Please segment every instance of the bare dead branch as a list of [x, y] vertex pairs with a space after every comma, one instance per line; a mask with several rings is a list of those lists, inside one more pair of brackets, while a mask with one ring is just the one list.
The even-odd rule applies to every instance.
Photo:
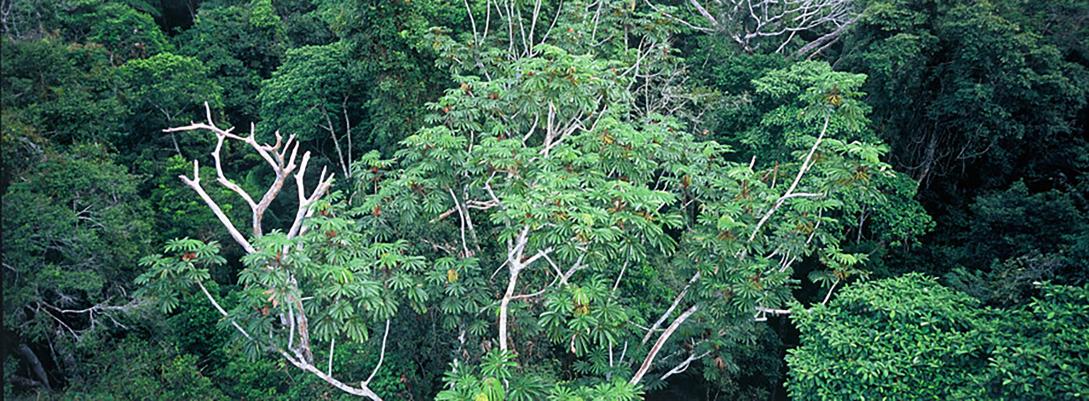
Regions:
[[183, 175], [179, 175], [179, 178], [188, 186], [193, 189], [225, 227], [233, 239], [249, 253], [255, 253], [256, 250], [245, 236], [238, 230], [216, 202], [210, 197], [200, 184], [199, 169], [199, 162], [194, 160], [193, 165], [194, 167], [193, 178], [189, 178]]
[[382, 401], [382, 399], [368, 387], [366, 383], [361, 383], [359, 387], [353, 387], [342, 382], [327, 374], [305, 360], [302, 356], [297, 354], [293, 356], [285, 351], [281, 350], [278, 352], [289, 362], [296, 367], [311, 373], [324, 381], [345, 392], [350, 394], [369, 398], [374, 401]]
[[[754, 51], [761, 45], [756, 39], [776, 38], [776, 53], [783, 53], [791, 42], [799, 37], [800, 32], [826, 32], [817, 39], [804, 44], [794, 55], [799, 56], [812, 54], [817, 50], [834, 42], [851, 26], [858, 20], [858, 11], [854, 0], [717, 0], [712, 8], [708, 9], [698, 0], [687, 1], [711, 27], [729, 37], [746, 51]], [[696, 27], [693, 24], [680, 20], [686, 25]]]
[[[310, 153], [304, 151], [301, 162], [296, 163], [300, 145], [293, 134], [286, 140], [276, 131], [274, 145], [257, 143], [253, 124], [248, 136], [243, 137], [233, 133], [233, 128], [223, 129], [214, 124], [210, 108], [206, 102], [205, 107], [207, 121], [164, 130], [171, 133], [184, 131], [205, 130], [213, 132], [217, 137], [216, 146], [212, 154], [219, 183], [243, 199], [252, 211], [252, 233], [255, 238], [263, 235], [262, 218], [268, 208], [278, 196], [288, 178], [293, 175], [297, 190], [298, 204], [294, 219], [287, 233], [289, 239], [306, 233], [305, 220], [313, 215], [312, 206], [330, 190], [334, 176], [323, 167], [313, 191], [307, 194], [305, 182]], [[370, 390], [365, 381], [355, 388], [332, 377], [332, 357], [335, 350], [335, 342], [330, 341], [330, 353], [325, 373], [313, 365], [307, 316], [301, 302], [302, 297], [293, 297], [288, 302], [286, 315], [281, 312], [280, 322], [288, 331], [288, 350], [274, 349], [293, 365], [313, 374], [342, 391], [380, 401], [380, 397]], [[273, 170], [275, 178], [259, 201], [255, 201], [253, 197], [242, 188], [227, 178], [222, 164], [222, 150], [227, 139], [243, 142], [255, 151]], [[232, 238], [249, 253], [256, 253], [257, 249], [237, 228], [200, 184], [199, 161], [194, 161], [193, 177], [178, 176], [184, 183], [195, 191], [227, 229]], [[251, 341], [256, 340], [248, 331], [232, 319], [229, 312], [223, 308], [201, 282], [196, 282], [208, 300], [222, 317], [229, 320], [234, 329]], [[288, 272], [287, 284], [291, 293], [299, 294], [299, 285], [293, 273]], [[384, 358], [386, 340], [384, 336], [380, 364]], [[387, 336], [389, 324], [387, 320]]]
[[386, 348], [387, 339], [389, 334], [390, 328], [390, 321], [388, 318], [385, 323], [385, 326], [380, 353], [380, 358], [377, 364], [368, 377], [363, 383], [366, 384], [370, 383], [373, 378], [382, 366], [383, 361]]
[[772, 207], [765, 213], [754, 228], [747, 241], [752, 242], [762, 227], [783, 204], [787, 200], [794, 197], [811, 196], [816, 196], [819, 194], [797, 194], [793, 192], [797, 187], [804, 176], [812, 165], [812, 160], [813, 156], [820, 145], [827, 131], [830, 120], [830, 115], [826, 115], [820, 132], [814, 143], [808, 152], [793, 181], [784, 194], [776, 200]]
[[646, 344], [649, 339], [652, 335], [673, 312], [677, 307], [686, 295], [689, 289], [695, 282], [699, 280], [701, 275], [700, 272], [696, 272], [689, 280], [688, 282], [679, 294], [675, 298], [671, 305], [653, 325], [647, 330], [647, 334], [642, 339], [641, 344]]
[[629, 384], [635, 385], [643, 378], [652, 365], [655, 357], [665, 343], [677, 329], [680, 325], [699, 309], [699, 305], [697, 304], [690, 307], [679, 316], [672, 323], [659, 337], [644, 360], [640, 367], [629, 381]]

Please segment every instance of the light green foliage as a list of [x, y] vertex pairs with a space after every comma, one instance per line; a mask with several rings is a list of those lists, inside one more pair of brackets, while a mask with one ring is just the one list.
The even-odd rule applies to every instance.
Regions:
[[484, 355], [478, 367], [464, 366], [455, 361], [442, 379], [448, 388], [436, 396], [436, 401], [530, 401], [537, 400], [560, 401], [580, 401], [587, 400], [610, 401], [633, 401], [642, 399], [643, 392], [640, 388], [621, 381], [616, 381], [589, 386], [561, 384], [549, 387], [543, 378], [532, 375], [518, 375], [513, 371], [518, 365], [513, 354], [496, 350]]
[[[760, 155], [775, 158], [782, 158], [788, 154], [788, 149], [794, 147], [807, 135], [812, 136], [814, 128], [819, 128], [822, 124], [828, 108], [837, 112], [830, 115], [828, 134], [836, 137], [836, 141], [847, 142], [859, 139], [874, 140], [865, 129], [865, 117], [870, 108], [861, 101], [861, 88], [867, 76], [833, 71], [828, 64], [820, 62], [799, 62], [786, 68], [774, 70], [753, 81], [755, 93], [762, 96], [761, 100], [775, 105], [762, 116], [759, 124], [741, 136], [741, 143], [748, 146]], [[866, 150], [856, 149], [854, 153], [874, 161], [887, 150], [881, 147]]]
[[[278, 316], [293, 313], [290, 309], [299, 307], [298, 300], [306, 293], [311, 340], [325, 342], [340, 340], [341, 344], [364, 343], [371, 338], [370, 323], [394, 318], [402, 304], [421, 313], [430, 295], [422, 290], [422, 258], [409, 255], [405, 241], [366, 244], [351, 220], [334, 216], [342, 211], [325, 206], [320, 214], [309, 220], [305, 235], [291, 238], [280, 232], [273, 232], [253, 240], [256, 251], [242, 257], [243, 268], [238, 274], [239, 293], [235, 305], [224, 306], [233, 318], [229, 323], [240, 331], [233, 334], [251, 357], [290, 348], [296, 334], [274, 323]], [[147, 296], [153, 297], [164, 312], [170, 312], [178, 306], [181, 293], [195, 286], [205, 291], [205, 284], [210, 278], [209, 269], [227, 261], [219, 255], [219, 244], [189, 239], [171, 240], [164, 249], [168, 254], [145, 257], [140, 263], [149, 269], [138, 280]], [[275, 333], [271, 336], [248, 336], [247, 333]]]
[[793, 399], [804, 400], [857, 399], [919, 399], [1074, 400], [1089, 394], [1089, 384], [1081, 373], [1089, 366], [1085, 356], [1087, 345], [1084, 340], [1089, 331], [1086, 310], [1089, 305], [1089, 288], [1044, 284], [1028, 305], [1004, 310], [982, 307], [979, 301], [965, 294], [940, 286], [936, 280], [917, 274], [909, 274], [900, 277], [852, 285], [831, 302], [794, 315], [792, 319], [801, 333], [802, 346], [789, 352], [787, 360], [790, 367], [788, 388]]
[[1010, 310], [997, 310], [992, 313], [991, 318], [994, 329], [986, 333], [990, 342], [994, 342], [993, 357], [987, 361], [991, 380], [988, 384], [997, 394], [994, 398], [1016, 400], [1078, 400], [1089, 396], [1089, 379], [1083, 374], [1089, 367], [1089, 344], [1085, 340], [1089, 335], [1089, 286], [1076, 287], [1045, 284], [1038, 295], [1032, 298], [1026, 306]]
[[148, 268], [147, 272], [143, 273], [136, 280], [136, 284], [147, 286], [145, 290], [149, 298], [153, 298], [164, 313], [171, 311], [179, 305], [180, 301], [179, 290], [188, 289], [191, 283], [202, 282], [210, 278], [208, 268], [226, 263], [225, 259], [218, 255], [220, 246], [216, 243], [204, 243], [200, 241], [189, 239], [177, 239], [169, 242], [164, 248], [167, 252], [176, 253], [177, 257], [165, 257], [161, 255], [147, 256], [141, 259], [140, 264]]
[[[879, 160], [888, 151], [866, 127], [869, 109], [860, 99], [865, 76], [835, 72], [826, 64], [817, 62], [799, 62], [787, 68], [772, 71], [753, 82], [756, 99], [768, 109], [757, 124], [737, 136], [738, 143], [754, 156], [756, 161], [769, 160], [775, 163], [801, 157], [800, 151], [812, 141], [813, 133], [824, 131], [823, 143], [813, 154], [814, 165], [824, 169], [809, 174], [822, 176], [801, 183], [811, 190], [800, 189], [796, 192], [841, 193], [837, 196], [792, 200], [803, 217], [816, 212], [816, 218], [785, 226], [793, 234], [800, 232], [814, 235], [805, 237], [802, 248], [786, 249], [786, 255], [797, 255], [806, 252], [803, 247], [815, 239], [827, 244], [819, 258], [828, 269], [810, 272], [810, 279], [827, 288], [853, 276], [866, 274], [863, 264], [874, 245], [861, 244], [863, 223], [871, 214], [893, 217], [877, 221], [884, 230], [870, 229], [876, 233], [877, 246], [895, 240], [912, 239], [926, 229], [929, 221], [919, 206], [911, 198], [912, 191], [895, 187], [912, 184]], [[774, 165], [769, 172], [773, 184], [780, 180], [784, 186], [794, 177], [782, 166]], [[780, 247], [792, 243], [788, 238], [774, 238], [769, 241]], [[817, 233], [821, 225], [831, 234]], [[827, 213], [836, 207], [839, 214]], [[842, 235], [853, 231], [853, 236]]]
[[314, 141], [328, 138], [330, 134], [324, 127], [332, 124], [331, 128], [340, 141], [345, 141], [352, 124], [359, 124], [361, 104], [364, 100], [364, 87], [370, 84], [361, 70], [363, 63], [350, 57], [348, 42], [341, 41], [326, 45], [310, 46], [292, 49], [286, 55], [283, 65], [275, 71], [271, 79], [263, 84], [258, 98], [263, 128], [268, 131], [278, 130], [295, 134], [305, 141]]
[[787, 360], [790, 367], [788, 385], [792, 400], [878, 399], [889, 397], [900, 399], [982, 399], [986, 390], [973, 384], [985, 370], [984, 344], [977, 330], [984, 312], [977, 301], [966, 295], [941, 287], [935, 280], [918, 275], [907, 275], [902, 277], [851, 285], [826, 306], [819, 306], [791, 316], [800, 333], [803, 345], [789, 352]]
[[[826, 63], [806, 63], [770, 73], [756, 86], [783, 106], [768, 115], [760, 128], [765, 145], [779, 151], [737, 154], [724, 144], [696, 139], [677, 119], [656, 114], [655, 105], [642, 104], [637, 81], [629, 73], [637, 59], [650, 71], [668, 73], [672, 64], [665, 43], [653, 42], [650, 53], [634, 58], [635, 50], [611, 41], [598, 53], [580, 53], [588, 38], [559, 34], [555, 40], [529, 48], [518, 42], [476, 47], [470, 34], [454, 38], [437, 33], [433, 39], [458, 84], [431, 105], [430, 125], [404, 140], [395, 160], [384, 160], [372, 153], [356, 166], [357, 194], [353, 198], [365, 227], [373, 227], [378, 238], [415, 238], [439, 253], [473, 258], [509, 280], [494, 280], [461, 293], [502, 293], [505, 286], [538, 301], [510, 303], [518, 361], [534, 368], [516, 369], [512, 377], [557, 387], [561, 381], [554, 372], [573, 372], [588, 384], [608, 386], [608, 377], [629, 377], [651, 350], [638, 326], [653, 322], [697, 271], [702, 276], [686, 304], [705, 308], [668, 342], [664, 352], [687, 354], [681, 344], [696, 343], [694, 351], [712, 360], [721, 357], [710, 352], [750, 338], [752, 331], [731, 327], [751, 325], [756, 306], [779, 307], [787, 303], [793, 283], [791, 263], [822, 247], [835, 283], [863, 273], [864, 256], [838, 250], [844, 230], [840, 218], [865, 206], [885, 204], [871, 177], [894, 177], [880, 157], [885, 150], [863, 134], [865, 109], [856, 98], [864, 77], [831, 71]], [[443, 310], [459, 312], [459, 318], [443, 321], [482, 340], [492, 337], [494, 317], [460, 313], [475, 307], [446, 305], [460, 300], [443, 300]], [[623, 274], [644, 266], [664, 266], [651, 296]], [[592, 21], [580, 19], [577, 5], [564, 5], [557, 26], [591, 30]], [[492, 396], [487, 375], [468, 379], [459, 397]], [[607, 31], [624, 20], [638, 25], [656, 17], [620, 9], [600, 28]], [[576, 359], [570, 364], [532, 350], [544, 342]], [[537, 263], [513, 274], [509, 257], [520, 252]], [[481, 279], [440, 266], [435, 272], [466, 281]], [[630, 344], [625, 363], [615, 363], [624, 343]], [[659, 376], [671, 366], [653, 366]], [[475, 306], [477, 295], [461, 298]], [[664, 32], [649, 30], [648, 41]]]

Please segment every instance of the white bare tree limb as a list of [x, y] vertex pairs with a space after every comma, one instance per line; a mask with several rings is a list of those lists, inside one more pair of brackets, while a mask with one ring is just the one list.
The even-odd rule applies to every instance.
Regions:
[[779, 198], [775, 202], [772, 206], [763, 216], [754, 228], [748, 240], [752, 243], [762, 227], [783, 204], [787, 200], [796, 197], [812, 197], [819, 196], [819, 194], [793, 193], [799, 184], [804, 176], [812, 166], [812, 160], [826, 133], [830, 120], [830, 115], [826, 115], [820, 132], [814, 143], [809, 150], [793, 181], [784, 194]]
[[[233, 128], [223, 129], [217, 126], [212, 119], [210, 107], [205, 103], [207, 121], [163, 130], [170, 133], [200, 130], [212, 131], [217, 136], [217, 144], [212, 154], [217, 175], [217, 182], [241, 197], [252, 210], [251, 229], [253, 237], [260, 237], [263, 233], [262, 219], [265, 212], [280, 192], [287, 178], [296, 168], [295, 161], [299, 145], [292, 134], [285, 143], [279, 132], [275, 133], [276, 142], [271, 145], [258, 143], [253, 124], [247, 137], [242, 137], [233, 133]], [[250, 146], [274, 171], [275, 179], [258, 202], [254, 201], [253, 197], [239, 186], [227, 178], [222, 165], [221, 154], [226, 139], [240, 141]], [[199, 165], [194, 161], [194, 177], [190, 179], [180, 175], [181, 180], [197, 192], [214, 213], [220, 207], [205, 192], [199, 185]], [[239, 241], [246, 238], [226, 218], [217, 212], [217, 216], [228, 229], [233, 238], [249, 252], [252, 253], [252, 246], [247, 245], [249, 240]]]
[[659, 378], [660, 381], [664, 381], [668, 378], [673, 375], [682, 373], [687, 370], [691, 363], [692, 362], [703, 358], [711, 353], [711, 351], [707, 351], [698, 355], [694, 353], [689, 355], [686, 359], [664, 374]]
[[[307, 194], [305, 182], [310, 153], [304, 151], [301, 161], [297, 163], [299, 145], [293, 134], [285, 140], [277, 131], [274, 144], [261, 144], [257, 142], [253, 124], [248, 136], [244, 137], [234, 134], [232, 128], [222, 129], [214, 124], [210, 107], [205, 103], [206, 122], [190, 124], [186, 126], [166, 129], [169, 133], [200, 130], [212, 131], [217, 137], [216, 147], [212, 153], [218, 183], [239, 196], [250, 208], [252, 213], [251, 226], [253, 238], [262, 237], [264, 230], [262, 223], [264, 213], [280, 193], [289, 176], [293, 175], [297, 190], [298, 203], [294, 219], [286, 234], [290, 239], [306, 233], [305, 220], [313, 215], [312, 206], [328, 192], [333, 182], [333, 175], [323, 167], [313, 191]], [[344, 392], [378, 401], [383, 400], [369, 388], [368, 384], [383, 363], [390, 321], [386, 321], [386, 333], [383, 338], [380, 360], [369, 378], [356, 387], [345, 384], [332, 376], [332, 361], [335, 350], [335, 340], [331, 342], [326, 372], [313, 365], [308, 322], [301, 300], [305, 298], [293, 296], [287, 300], [286, 315], [281, 312], [280, 322], [288, 331], [288, 350], [274, 349], [291, 364], [314, 375]], [[273, 170], [275, 178], [258, 202], [253, 197], [242, 188], [227, 178], [222, 163], [222, 153], [224, 144], [228, 139], [244, 143], [254, 150]], [[233, 239], [241, 245], [248, 254], [258, 252], [248, 238], [240, 231], [201, 185], [199, 163], [195, 159], [193, 177], [178, 176], [186, 185], [193, 189], [226, 228]], [[220, 315], [229, 320], [234, 329], [251, 341], [255, 340], [254, 336], [230, 317], [230, 313], [224, 309], [202, 283], [198, 281], [197, 285]], [[299, 284], [293, 273], [288, 272], [287, 283], [290, 293], [299, 295]], [[294, 249], [286, 248], [278, 251], [286, 254]]]
[[300, 369], [307, 371], [344, 392], [354, 395], [365, 397], [375, 401], [382, 401], [382, 399], [368, 387], [366, 383], [361, 383], [359, 387], [354, 387], [344, 383], [327, 374], [305, 360], [301, 355], [297, 353], [293, 356], [285, 351], [279, 349], [279, 353], [290, 363]]
[[380, 357], [378, 362], [368, 377], [364, 382], [364, 384], [369, 384], [373, 378], [377, 373], [381, 367], [384, 360], [384, 356], [386, 348], [387, 341], [390, 329], [390, 321], [388, 318], [385, 323], [385, 327], [380, 351]]
[[[712, 29], [728, 36], [746, 51], [754, 51], [762, 45], [758, 39], [775, 38], [775, 53], [783, 53], [791, 43], [800, 38], [799, 32], [814, 32], [821, 35], [817, 39], [807, 42], [803, 41], [800, 49], [795, 52], [796, 57], [811, 54], [839, 39], [858, 19], [859, 11], [855, 4], [855, 0], [716, 0], [710, 9], [697, 0], [688, 0], [688, 2]], [[684, 25], [695, 26], [685, 21]]]
[[659, 337], [644, 360], [640, 367], [628, 382], [633, 385], [638, 384], [651, 367], [655, 357], [667, 341], [683, 322], [689, 318], [693, 314], [698, 311], [700, 305], [696, 304], [687, 309], [676, 319], [672, 323]]
[[675, 298], [671, 305], [653, 325], [647, 330], [647, 334], [642, 339], [641, 344], [646, 344], [654, 332], [656, 332], [663, 322], [669, 318], [686, 295], [689, 289], [695, 282], [699, 280], [701, 275], [700, 272], [696, 272], [681, 291]]
[[249, 253], [255, 253], [256, 250], [246, 237], [238, 230], [218, 205], [207, 193], [200, 184], [199, 169], [199, 162], [194, 159], [193, 166], [193, 178], [189, 178], [183, 175], [178, 176], [184, 183], [195, 191], [198, 195], [212, 211], [217, 218], [225, 227], [233, 239]]

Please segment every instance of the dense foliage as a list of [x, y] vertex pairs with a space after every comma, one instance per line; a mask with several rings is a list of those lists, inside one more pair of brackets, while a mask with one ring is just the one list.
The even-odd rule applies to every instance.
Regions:
[[1089, 326], [1086, 316], [1089, 287], [1072, 287], [1041, 284], [1040, 294], [1023, 306], [1001, 309], [981, 307], [978, 299], [942, 286], [933, 279], [912, 272], [900, 277], [861, 284], [846, 289], [833, 301], [791, 317], [801, 333], [803, 346], [790, 350], [787, 360], [790, 366], [789, 390], [792, 398], [805, 400], [894, 398], [917, 399], [1035, 399], [1076, 400], [1086, 397], [1089, 382], [1078, 370], [1084, 366], [1087, 347], [1084, 335]]
[[1089, 2], [990, 0], [463, 1], [263, 0], [3, 0], [0, 4], [0, 116], [2, 124], [4, 399], [223, 399], [596, 400], [1083, 399], [1089, 396], [1089, 135]]

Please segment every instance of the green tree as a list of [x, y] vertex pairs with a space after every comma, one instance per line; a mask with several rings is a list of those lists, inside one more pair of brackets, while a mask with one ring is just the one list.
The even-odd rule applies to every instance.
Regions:
[[[870, 75], [871, 104], [879, 111], [874, 117], [877, 124], [886, 128], [885, 139], [894, 147], [895, 162], [922, 181], [963, 181], [992, 188], [1007, 185], [1017, 176], [1040, 175], [1070, 162], [1086, 145], [1073, 134], [1073, 117], [1086, 103], [1087, 73], [1084, 66], [1063, 58], [1062, 52], [1048, 41], [1044, 26], [1016, 23], [1025, 14], [1018, 3], [1003, 1], [972, 3], [949, 1], [894, 0], [869, 2], [840, 65]], [[968, 161], [981, 173], [978, 181], [959, 174], [941, 178], [952, 167]], [[1019, 162], [1030, 154], [1029, 163]]]
[[[72, 358], [74, 344], [121, 324], [123, 313], [137, 307], [128, 290], [132, 279], [138, 274], [136, 260], [148, 251], [150, 234], [149, 209], [137, 192], [139, 180], [111, 160], [100, 147], [80, 146], [65, 154], [50, 154], [34, 168], [9, 186], [3, 200], [3, 229], [5, 305], [4, 330], [14, 334], [22, 357], [32, 373], [29, 379], [49, 388], [49, 375], [44, 369], [45, 363], [61, 367], [61, 373], [53, 378], [63, 378], [63, 373], [76, 371], [78, 362]], [[42, 362], [45, 354], [35, 353], [34, 348], [50, 343], [57, 360]]]
[[1089, 366], [1083, 355], [1087, 348], [1084, 341], [1089, 325], [1085, 313], [1089, 303], [1089, 287], [1042, 286], [1037, 296], [1026, 306], [1003, 310], [982, 307], [979, 301], [965, 294], [941, 286], [935, 279], [914, 273], [899, 277], [851, 285], [829, 304], [817, 306], [791, 316], [801, 333], [801, 346], [790, 351], [787, 360], [790, 367], [789, 392], [793, 399], [804, 400], [890, 398], [895, 399], [928, 399], [1075, 400], [1089, 394], [1089, 382], [1079, 373]]
[[267, 79], [280, 63], [286, 47], [285, 29], [268, 1], [255, 1], [248, 4], [217, 7], [207, 4], [201, 5], [195, 18], [193, 26], [175, 37], [179, 54], [196, 58], [203, 64], [209, 78], [222, 87], [223, 107], [230, 122], [241, 124], [256, 120], [259, 106], [257, 97], [263, 79]]
[[328, 138], [333, 146], [328, 151], [326, 159], [335, 162], [344, 176], [349, 174], [349, 165], [353, 157], [353, 127], [358, 131], [364, 110], [362, 103], [366, 101], [364, 87], [370, 85], [363, 69], [364, 63], [351, 57], [348, 46], [344, 41], [326, 45], [301, 47], [289, 51], [282, 66], [275, 72], [272, 78], [264, 83], [259, 96], [261, 114], [264, 118], [262, 124], [268, 131], [279, 130], [297, 135], [301, 141], [310, 142]]
[[971, 206], [971, 224], [957, 241], [960, 245], [943, 249], [946, 259], [959, 264], [948, 276], [951, 286], [992, 304], [1007, 305], [1020, 303], [1029, 299], [1027, 295], [1032, 291], [1034, 282], [1051, 280], [1064, 284], [1082, 285], [1089, 280], [1084, 271], [1084, 251], [1079, 249], [1084, 246], [1089, 230], [1089, 219], [1068, 193], [1053, 190], [1032, 195], [1025, 184], [1020, 181], [1013, 184], [1009, 190], [978, 196]]
[[336, 37], [327, 24], [323, 20], [317, 9], [322, 0], [279, 0], [274, 3], [278, 14], [283, 17], [284, 31], [292, 47], [301, 47], [311, 45], [321, 45], [336, 42]]
[[1089, 369], [1089, 361], [1085, 356], [1089, 349], [1085, 339], [1089, 334], [1089, 287], [1083, 285], [1079, 287], [1044, 284], [1038, 293], [1027, 305], [1009, 310], [997, 310], [991, 314], [992, 330], [986, 333], [986, 338], [993, 343], [993, 357], [988, 359], [989, 383], [993, 398], [1016, 400], [1037, 400], [1041, 399], [1074, 400], [1083, 398], [1089, 394], [1089, 380], [1081, 373]]
[[[728, 147], [693, 136], [677, 119], [659, 114], [685, 97], [659, 94], [655, 83], [632, 72], [654, 76], [671, 74], [667, 28], [644, 23], [662, 15], [634, 13], [618, 2], [601, 20], [584, 16], [577, 4], [540, 12], [560, 18], [544, 45], [534, 35], [496, 34], [480, 46], [481, 31], [433, 39], [458, 84], [430, 107], [432, 125], [407, 138], [393, 161], [371, 154], [357, 165], [358, 207], [368, 213], [360, 220], [381, 238], [415, 238], [439, 253], [428, 279], [459, 298], [441, 303], [444, 326], [467, 335], [463, 346], [482, 359], [496, 343], [517, 373], [501, 389], [487, 388], [501, 379], [487, 372], [458, 375], [448, 381], [462, 396], [499, 391], [512, 398], [544, 383], [552, 387], [561, 381], [556, 372], [574, 372], [581, 382], [602, 383], [624, 376], [629, 385], [654, 383], [685, 370], [693, 361], [732, 357], [714, 354], [723, 345], [749, 340], [743, 327], [780, 310], [790, 297], [792, 263], [818, 249], [829, 270], [829, 287], [860, 273], [865, 256], [843, 252], [837, 247], [845, 224], [838, 219], [867, 199], [882, 203], [869, 177], [892, 174], [879, 159], [883, 148], [860, 140], [865, 110], [857, 99], [861, 76], [832, 72], [826, 64], [810, 63], [768, 74], [762, 90], [779, 95], [784, 108], [765, 116], [766, 154], [734, 154]], [[605, 38], [624, 24], [645, 27], [639, 49], [607, 40], [590, 50], [584, 33], [598, 31]], [[453, 262], [459, 259], [494, 268], [461, 269]], [[659, 353], [683, 356], [664, 365], [656, 362]], [[498, 26], [535, 25], [530, 18]], [[497, 311], [498, 318], [480, 315], [485, 310]], [[506, 282], [487, 279], [505, 272]], [[459, 377], [484, 386], [457, 383]], [[427, 222], [427, 230], [412, 227]]]
[[108, 55], [102, 48], [91, 45], [68, 44], [54, 38], [35, 41], [12, 41], [4, 38], [0, 43], [3, 53], [0, 65], [4, 73], [0, 81], [3, 89], [2, 103], [5, 115], [5, 126], [23, 125], [35, 133], [15, 135], [24, 138], [38, 136], [45, 137], [52, 143], [67, 145], [77, 142], [113, 143], [124, 135], [124, 109], [114, 94], [115, 79], [112, 75]]
[[[832, 72], [826, 64], [811, 63], [769, 74], [760, 89], [781, 98], [785, 106], [765, 118], [767, 153], [735, 155], [726, 145], [696, 139], [676, 118], [659, 114], [684, 103], [687, 98], [654, 91], [656, 74], [672, 74], [676, 60], [669, 55], [669, 25], [652, 25], [661, 14], [635, 12], [618, 3], [601, 19], [585, 18], [578, 5], [566, 4], [505, 25], [510, 32], [480, 43], [481, 30], [449, 35], [438, 29], [429, 39], [458, 85], [430, 105], [429, 126], [406, 138], [394, 159], [387, 160], [372, 152], [351, 166], [355, 191], [348, 204], [317, 202], [332, 183], [324, 171], [310, 196], [303, 190], [305, 174], [295, 171], [296, 137], [266, 145], [206, 122], [172, 130], [206, 129], [215, 132], [219, 142], [213, 154], [219, 183], [245, 199], [254, 213], [248, 235], [218, 214], [234, 240], [246, 250], [237, 307], [223, 308], [205, 285], [209, 267], [224, 263], [216, 245], [189, 240], [171, 241], [167, 255], [145, 258], [149, 270], [140, 280], [168, 311], [177, 305], [177, 291], [196, 286], [215, 305], [253, 355], [270, 351], [349, 394], [378, 398], [365, 379], [357, 388], [317, 369], [316, 344], [366, 343], [373, 325], [386, 319], [386, 328], [401, 308], [423, 314], [435, 297], [444, 331], [459, 333], [459, 351], [471, 366], [489, 354], [513, 373], [498, 391], [513, 398], [532, 399], [550, 391], [566, 398], [602, 385], [614, 394], [634, 396], [644, 380], [655, 383], [710, 355], [718, 345], [746, 340], [734, 331], [714, 328], [751, 325], [790, 300], [791, 264], [817, 249], [829, 271], [828, 290], [860, 273], [865, 256], [843, 252], [837, 246], [845, 231], [839, 218], [867, 202], [882, 203], [871, 177], [892, 175], [879, 159], [884, 150], [861, 136], [865, 110], [857, 99], [862, 77]], [[220, 153], [225, 142], [245, 143], [269, 162], [277, 176], [260, 202], [224, 176]], [[283, 232], [265, 232], [262, 216], [291, 173], [301, 193], [294, 223]], [[644, 46], [631, 49], [619, 34], [625, 23], [643, 27]], [[659, 352], [685, 352], [684, 342], [696, 345], [680, 366], [655, 364]], [[183, 179], [214, 212], [219, 208], [202, 187], [195, 173]], [[448, 384], [472, 392], [475, 368], [469, 367]], [[565, 391], [559, 371], [578, 371], [579, 390]], [[542, 31], [515, 37], [514, 23], [542, 26]], [[484, 382], [500, 383], [502, 374], [482, 363]], [[606, 44], [591, 47], [592, 39], [575, 33], [599, 30]], [[488, 280], [486, 265], [506, 273], [507, 280]], [[647, 332], [630, 322], [646, 322], [660, 315]], [[648, 299], [642, 286], [653, 279], [655, 295]], [[534, 343], [557, 351], [534, 353]], [[492, 309], [497, 320], [481, 314]], [[298, 306], [305, 296], [311, 307]]]
[[792, 399], [809, 400], [891, 398], [898, 399], [983, 399], [986, 393], [984, 388], [972, 384], [985, 372], [986, 360], [980, 357], [987, 350], [978, 329], [985, 312], [977, 300], [939, 285], [936, 280], [915, 274], [900, 277], [851, 285], [829, 303], [791, 316], [800, 333], [802, 346], [789, 351], [787, 361], [790, 366], [788, 388]]
[[[238, 288], [232, 293], [238, 303], [229, 310], [224, 308], [205, 283], [212, 279], [209, 269], [226, 263], [216, 242], [204, 242], [187, 238], [169, 241], [164, 248], [166, 253], [143, 258], [140, 263], [148, 269], [136, 281], [145, 287], [141, 292], [143, 298], [152, 299], [166, 313], [173, 311], [188, 291], [198, 288], [229, 325], [237, 342], [251, 358], [272, 354], [348, 394], [380, 400], [369, 385], [383, 363], [391, 320], [403, 304], [421, 313], [428, 298], [417, 276], [423, 265], [422, 259], [408, 253], [407, 241], [367, 242], [348, 217], [348, 211], [323, 199], [329, 193], [334, 177], [323, 168], [314, 186], [308, 191], [305, 182], [311, 153], [298, 154], [299, 143], [293, 135], [285, 140], [278, 133], [274, 144], [259, 144], [254, 131], [243, 137], [215, 126], [209, 110], [207, 122], [166, 130], [170, 132], [205, 130], [213, 132], [217, 140], [213, 156], [217, 182], [246, 203], [252, 212], [244, 235], [201, 184], [199, 162], [194, 161], [192, 176], [181, 176], [182, 181], [198, 195], [245, 253], [241, 260], [243, 267], [237, 274]], [[227, 178], [222, 162], [222, 150], [227, 140], [246, 145], [271, 167], [276, 177], [259, 198]], [[379, 343], [380, 357], [372, 373], [357, 385], [344, 383], [333, 375], [332, 366], [338, 339], [342, 347], [370, 343], [371, 326], [385, 319], [385, 330]], [[289, 226], [272, 231], [264, 216], [292, 176], [298, 193], [298, 203]], [[321, 370], [316, 355], [319, 343], [328, 345], [326, 371]]]
[[435, 64], [436, 53], [427, 37], [434, 26], [445, 26], [461, 31], [467, 30], [464, 7], [461, 3], [431, 0], [387, 2], [314, 0], [318, 7], [315, 12], [335, 36], [347, 46], [352, 60], [366, 60], [355, 67], [359, 76], [355, 77], [368, 84], [360, 88], [365, 101], [361, 115], [366, 117], [352, 129], [363, 136], [355, 142], [390, 154], [395, 151], [399, 141], [424, 125], [425, 104], [441, 95], [442, 89], [449, 85], [448, 77]]
[[182, 155], [182, 148], [199, 142], [191, 137], [180, 140], [176, 134], [164, 135], [162, 130], [183, 122], [201, 119], [201, 103], [207, 103], [218, 109], [222, 103], [222, 87], [208, 78], [205, 66], [197, 59], [168, 53], [164, 53], [145, 59], [132, 60], [118, 68], [119, 79], [123, 84], [124, 104], [128, 112], [128, 127], [134, 131], [126, 143], [132, 155], [152, 159], [163, 156], [162, 150], [172, 148], [177, 155]]
[[148, 57], [163, 52], [172, 50], [172, 46], [167, 39], [165, 34], [159, 29], [151, 15], [138, 11], [130, 6], [122, 3], [108, 2], [103, 2], [99, 5], [96, 5], [93, 12], [84, 16], [89, 22], [89, 31], [86, 38], [88, 42], [100, 44], [109, 52], [111, 64], [120, 65], [129, 60]]
[[127, 339], [118, 344], [101, 348], [80, 367], [85, 373], [86, 379], [72, 383], [60, 399], [69, 400], [161, 400], [182, 401], [198, 399], [207, 400], [228, 400], [226, 396], [201, 372], [197, 358], [192, 355], [178, 354], [163, 344], [156, 344], [134, 339]]

